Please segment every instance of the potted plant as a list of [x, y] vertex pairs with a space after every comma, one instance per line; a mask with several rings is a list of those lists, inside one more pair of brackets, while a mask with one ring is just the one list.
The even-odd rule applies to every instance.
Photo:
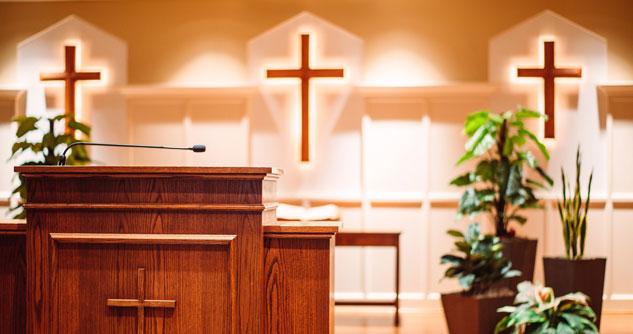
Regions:
[[556, 334], [560, 333], [581, 334], [597, 334], [598, 330], [595, 324], [595, 314], [587, 303], [587, 297], [581, 293], [572, 293], [556, 298], [552, 289], [526, 281], [519, 284], [514, 306], [507, 306], [500, 308], [499, 312], [509, 313], [496, 325], [495, 334], [509, 332], [521, 334]]
[[[19, 165], [56, 165], [59, 159], [58, 155], [70, 144], [77, 141], [74, 135], [63, 133], [63, 129], [56, 127], [67, 119], [68, 115], [59, 115], [51, 118], [46, 117], [20, 116], [12, 120], [17, 123], [16, 140], [12, 147], [12, 154], [10, 159], [17, 160]], [[13, 201], [10, 211], [15, 219], [22, 219], [26, 217], [23, 206], [27, 199], [26, 187], [23, 179], [17, 173], [18, 183], [12, 192]], [[90, 157], [83, 146], [77, 146], [72, 151], [67, 160], [67, 165], [82, 165], [91, 162]], [[90, 127], [82, 123], [69, 119], [67, 121], [68, 127], [84, 134], [86, 138], [90, 135]]]
[[479, 223], [474, 223], [468, 226], [465, 236], [461, 231], [450, 230], [446, 233], [458, 239], [454, 242], [456, 249], [462, 255], [447, 254], [441, 257], [441, 263], [450, 265], [443, 277], [457, 279], [464, 291], [460, 292], [442, 294], [441, 298], [446, 320], [450, 333], [456, 334], [463, 333], [492, 333], [497, 322], [501, 319], [501, 315], [496, 312], [497, 308], [512, 302], [515, 293], [507, 288], [496, 285], [500, 280], [520, 275], [519, 271], [512, 269], [512, 264], [504, 257], [502, 252], [503, 246], [497, 236], [491, 235], [481, 235]]
[[557, 205], [561, 223], [566, 257], [543, 257], [545, 284], [560, 293], [567, 293], [575, 291], [579, 291], [589, 296], [589, 304], [598, 317], [596, 323], [599, 329], [600, 324], [606, 264], [606, 258], [584, 258], [587, 229], [587, 216], [590, 204], [590, 195], [593, 176], [593, 172], [589, 175], [586, 198], [583, 202], [581, 191], [581, 179], [582, 159], [579, 147], [576, 156], [576, 172], [573, 190], [570, 183], [570, 179], [561, 167], [562, 189], [562, 202], [558, 201]]
[[521, 210], [540, 207], [539, 201], [535, 194], [535, 189], [545, 189], [554, 183], [540, 165], [530, 147], [535, 146], [541, 153], [545, 159], [549, 159], [548, 150], [538, 137], [527, 128], [525, 122], [530, 119], [541, 119], [546, 117], [540, 113], [523, 108], [499, 114], [484, 110], [473, 113], [467, 117], [464, 126], [464, 132], [469, 138], [465, 146], [466, 152], [458, 161], [457, 166], [473, 159], [478, 159], [475, 169], [457, 177], [451, 181], [451, 185], [467, 188], [459, 201], [458, 214], [471, 216], [486, 213], [494, 224], [496, 236], [501, 238], [504, 245], [504, 255], [509, 258], [515, 268], [522, 272], [521, 277], [505, 282], [508, 286], [514, 288], [522, 280], [532, 280], [536, 256], [537, 240], [517, 238], [511, 223], [524, 224], [528, 219], [520, 214]]

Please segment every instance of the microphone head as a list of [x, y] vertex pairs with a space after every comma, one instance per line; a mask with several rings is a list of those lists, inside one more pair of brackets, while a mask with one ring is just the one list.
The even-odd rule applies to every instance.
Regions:
[[197, 144], [192, 146], [192, 151], [198, 153], [204, 152], [206, 151], [206, 147], [205, 145]]

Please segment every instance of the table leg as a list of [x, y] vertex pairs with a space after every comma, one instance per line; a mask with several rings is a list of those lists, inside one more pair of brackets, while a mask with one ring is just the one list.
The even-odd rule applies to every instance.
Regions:
[[394, 322], [395, 326], [399, 326], [400, 323], [399, 306], [400, 280], [400, 244], [398, 239], [396, 246], [396, 256], [395, 289], [396, 294], [395, 301], [395, 317]]

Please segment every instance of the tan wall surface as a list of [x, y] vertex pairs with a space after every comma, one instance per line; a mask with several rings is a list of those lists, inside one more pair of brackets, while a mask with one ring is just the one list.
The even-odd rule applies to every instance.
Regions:
[[246, 44], [249, 39], [304, 10], [310, 11], [354, 33], [365, 41], [365, 65], [378, 58], [383, 50], [394, 48], [404, 49], [432, 64], [444, 77], [446, 81], [485, 81], [487, 77], [487, 52], [489, 39], [496, 34], [545, 9], [552, 10], [607, 38], [609, 50], [609, 80], [633, 80], [633, 1], [623, 0], [540, 0], [520, 1], [498, 0], [452, 0], [434, 1], [412, 0], [258, 0], [166, 1], [88, 1], [0, 2], [0, 84], [11, 84], [15, 79], [16, 45], [20, 41], [73, 13], [129, 42], [129, 83], [134, 84], [156, 84], [166, 82], [180, 66], [202, 52], [222, 53], [243, 63], [246, 59]]

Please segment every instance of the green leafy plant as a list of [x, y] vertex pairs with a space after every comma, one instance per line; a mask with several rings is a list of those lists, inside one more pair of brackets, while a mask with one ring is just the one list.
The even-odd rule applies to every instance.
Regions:
[[[542, 168], [527, 144], [530, 143], [537, 147], [545, 158], [549, 160], [549, 154], [545, 145], [526, 126], [525, 121], [529, 119], [541, 119], [547, 117], [540, 113], [524, 108], [499, 114], [484, 110], [469, 114], [464, 125], [464, 132], [469, 138], [465, 146], [466, 152], [458, 161], [457, 166], [476, 157], [480, 159], [474, 170], [459, 176], [451, 181], [451, 185], [467, 188], [460, 200], [458, 212], [461, 215], [474, 215], [487, 212], [494, 223], [497, 236], [513, 236], [508, 226], [513, 221], [523, 225], [528, 219], [518, 213], [522, 209], [539, 207], [539, 202], [534, 193], [537, 188], [545, 189], [553, 184], [552, 180]], [[534, 171], [536, 178], [526, 176], [526, 167]]]
[[510, 330], [514, 333], [525, 334], [558, 334], [571, 333], [586, 334], [599, 333], [595, 324], [596, 315], [588, 305], [587, 296], [581, 293], [573, 293], [560, 297], [555, 297], [552, 289], [541, 285], [535, 285], [525, 280], [517, 286], [518, 290], [514, 305], [500, 308], [498, 312], [509, 313], [496, 326], [495, 333], [503, 333]]
[[458, 252], [462, 253], [462, 255], [447, 254], [441, 257], [441, 264], [450, 264], [449, 268], [445, 271], [444, 278], [457, 278], [460, 285], [465, 289], [464, 294], [469, 295], [482, 294], [486, 292], [496, 283], [505, 278], [518, 277], [521, 273], [517, 270], [513, 270], [511, 262], [502, 255], [503, 246], [499, 238], [493, 235], [485, 235], [481, 234], [479, 223], [473, 223], [468, 226], [465, 236], [462, 232], [455, 230], [449, 230], [447, 233], [457, 239], [454, 244]]
[[584, 255], [587, 225], [587, 214], [589, 209], [591, 188], [593, 176], [593, 170], [590, 175], [589, 179], [586, 199], [583, 205], [580, 180], [582, 163], [581, 158], [580, 147], [578, 147], [576, 155], [576, 174], [575, 183], [572, 196], [572, 188], [564, 171], [561, 167], [561, 177], [563, 185], [562, 192], [563, 196], [563, 200], [557, 202], [558, 210], [562, 225], [562, 229], [565, 245], [566, 255], [568, 259], [581, 259]]
[[[63, 150], [72, 143], [78, 141], [74, 135], [65, 133], [56, 127], [64, 124], [62, 120], [67, 120], [68, 127], [85, 135], [86, 139], [90, 134], [90, 127], [67, 117], [66, 115], [60, 115], [51, 118], [45, 117], [23, 116], [17, 117], [13, 120], [18, 126], [16, 133], [17, 140], [13, 145], [10, 160], [14, 160], [21, 165], [56, 165]], [[11, 195], [16, 199], [9, 212], [17, 219], [25, 218], [23, 204], [27, 199], [25, 183], [22, 177], [18, 175], [19, 180]], [[81, 165], [91, 162], [90, 157], [83, 146], [75, 146], [67, 159], [67, 165]]]

